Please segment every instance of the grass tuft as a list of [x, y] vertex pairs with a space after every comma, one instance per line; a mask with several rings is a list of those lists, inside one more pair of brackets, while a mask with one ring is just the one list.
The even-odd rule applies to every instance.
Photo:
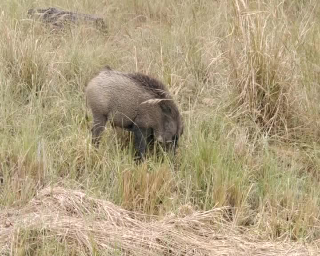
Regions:
[[[319, 190], [320, 144], [319, 135], [320, 117], [320, 71], [320, 7], [317, 0], [299, 1], [244, 0], [216, 1], [193, 0], [179, 1], [166, 0], [161, 2], [122, 0], [118, 1], [58, 0], [4, 0], [0, 14], [0, 222], [9, 227], [0, 229], [0, 242], [8, 241], [5, 253], [19, 255], [137, 254], [208, 255], [211, 251], [238, 255], [241, 247], [253, 251], [263, 244], [273, 256], [288, 247], [270, 241], [294, 241], [310, 243], [320, 240], [320, 213]], [[92, 118], [85, 102], [84, 91], [86, 83], [106, 65], [124, 72], [141, 72], [159, 79], [166, 84], [181, 110], [184, 120], [184, 131], [175, 157], [158, 147], [150, 150], [147, 160], [139, 165], [135, 164], [131, 135], [107, 125], [98, 150], [92, 146], [90, 133]], [[48, 26], [27, 17], [28, 8], [46, 8], [51, 6], [101, 16], [108, 24], [107, 34], [86, 25], [71, 26], [62, 31], [54, 31]], [[60, 188], [41, 197], [42, 189], [55, 184]], [[5, 210], [14, 212], [10, 219], [14, 225], [6, 224]], [[222, 247], [221, 239], [227, 243], [235, 242], [239, 247]], [[290, 243], [301, 255], [305, 255], [305, 249]], [[242, 240], [239, 231], [249, 234]], [[222, 237], [225, 229], [231, 237]], [[170, 219], [172, 213], [179, 217]], [[257, 241], [257, 247], [249, 241]]]

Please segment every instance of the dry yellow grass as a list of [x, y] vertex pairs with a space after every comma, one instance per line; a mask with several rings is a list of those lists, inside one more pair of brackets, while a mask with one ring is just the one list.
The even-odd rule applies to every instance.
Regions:
[[[318, 0], [299, 1], [245, 0], [212, 1], [202, 0], [116, 0], [100, 1], [78, 0], [5, 0], [1, 2], [0, 19], [0, 175], [0, 206], [1, 226], [0, 233], [9, 244], [9, 254], [22, 255], [90, 255], [123, 254], [125, 249], [131, 253], [160, 254], [170, 245], [175, 255], [194, 246], [199, 254], [209, 254], [215, 247], [226, 253], [273, 255], [278, 253], [296, 255], [302, 254], [320, 239], [320, 90], [320, 6]], [[152, 75], [165, 83], [184, 114], [185, 129], [175, 158], [158, 149], [157, 155], [151, 151], [146, 161], [138, 166], [133, 161], [132, 138], [107, 126], [99, 150], [93, 148], [90, 141], [91, 116], [87, 119], [84, 89], [88, 81], [105, 65], [126, 72], [137, 71]], [[93, 27], [83, 24], [54, 32], [47, 26], [26, 16], [28, 9], [49, 6], [101, 16], [107, 22], [108, 30], [106, 34]], [[182, 205], [189, 205], [191, 211], [186, 217], [180, 216]], [[52, 184], [59, 184], [52, 195], [44, 196]], [[313, 246], [309, 254], [318, 252]]]
[[181, 207], [177, 214], [168, 215], [160, 219], [155, 216], [149, 216], [125, 210], [107, 201], [93, 198], [80, 191], [68, 190], [61, 187], [49, 187], [39, 191], [37, 196], [21, 209], [9, 209], [0, 214], [0, 239], [1, 253], [6, 254], [18, 255], [18, 253], [27, 255], [39, 253], [46, 239], [52, 238], [60, 243], [65, 244], [69, 249], [76, 248], [74, 252], [78, 255], [93, 255], [98, 252], [110, 255], [234, 255], [260, 255], [268, 256], [289, 255], [302, 256], [319, 254], [320, 250], [314, 246], [288, 242], [271, 242], [258, 240], [242, 230], [242, 234], [222, 220], [227, 208], [214, 208], [208, 211], [202, 212], [193, 211], [191, 207], [187, 205]]

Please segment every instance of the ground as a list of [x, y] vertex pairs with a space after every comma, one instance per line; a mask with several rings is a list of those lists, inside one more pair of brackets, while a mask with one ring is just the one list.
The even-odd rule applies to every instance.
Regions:
[[[38, 0], [6, 0], [1, 4], [0, 21], [0, 234], [3, 255], [111, 255], [160, 255], [262, 255], [318, 255], [317, 243], [320, 237], [319, 167], [320, 163], [319, 117], [320, 49], [320, 7], [317, 0], [301, 1], [241, 0], [215, 1], [193, 0], [136, 1]], [[163, 81], [168, 87], [182, 113], [185, 127], [176, 157], [163, 152], [160, 147], [150, 152], [145, 163], [135, 164], [131, 136], [108, 126], [98, 150], [92, 146], [90, 133], [92, 118], [85, 101], [84, 89], [88, 81], [106, 65], [125, 72], [142, 72]], [[73, 24], [60, 30], [28, 17], [28, 9], [50, 7], [95, 15], [104, 18], [108, 31], [102, 31], [91, 25]]]

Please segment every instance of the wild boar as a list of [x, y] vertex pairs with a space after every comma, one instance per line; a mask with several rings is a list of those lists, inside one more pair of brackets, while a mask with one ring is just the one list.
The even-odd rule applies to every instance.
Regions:
[[147, 145], [155, 140], [160, 142], [164, 145], [166, 149], [171, 148], [175, 153], [179, 138], [182, 134], [183, 130], [183, 121], [177, 106], [170, 95], [165, 85], [156, 79], [140, 73], [125, 73], [113, 70], [108, 66], [89, 82], [86, 88], [86, 99], [93, 116], [92, 139], [94, 145], [98, 146], [101, 133], [103, 131], [107, 121], [109, 120], [113, 126], [120, 127], [133, 132], [134, 136], [134, 146], [138, 155], [137, 159], [144, 160]]

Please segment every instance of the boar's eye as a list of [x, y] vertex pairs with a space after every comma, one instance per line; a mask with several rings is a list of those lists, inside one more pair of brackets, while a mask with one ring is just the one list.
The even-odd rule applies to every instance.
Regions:
[[166, 114], [170, 115], [172, 111], [171, 110], [170, 106], [169, 106], [166, 104], [160, 104], [160, 106], [163, 112]]

